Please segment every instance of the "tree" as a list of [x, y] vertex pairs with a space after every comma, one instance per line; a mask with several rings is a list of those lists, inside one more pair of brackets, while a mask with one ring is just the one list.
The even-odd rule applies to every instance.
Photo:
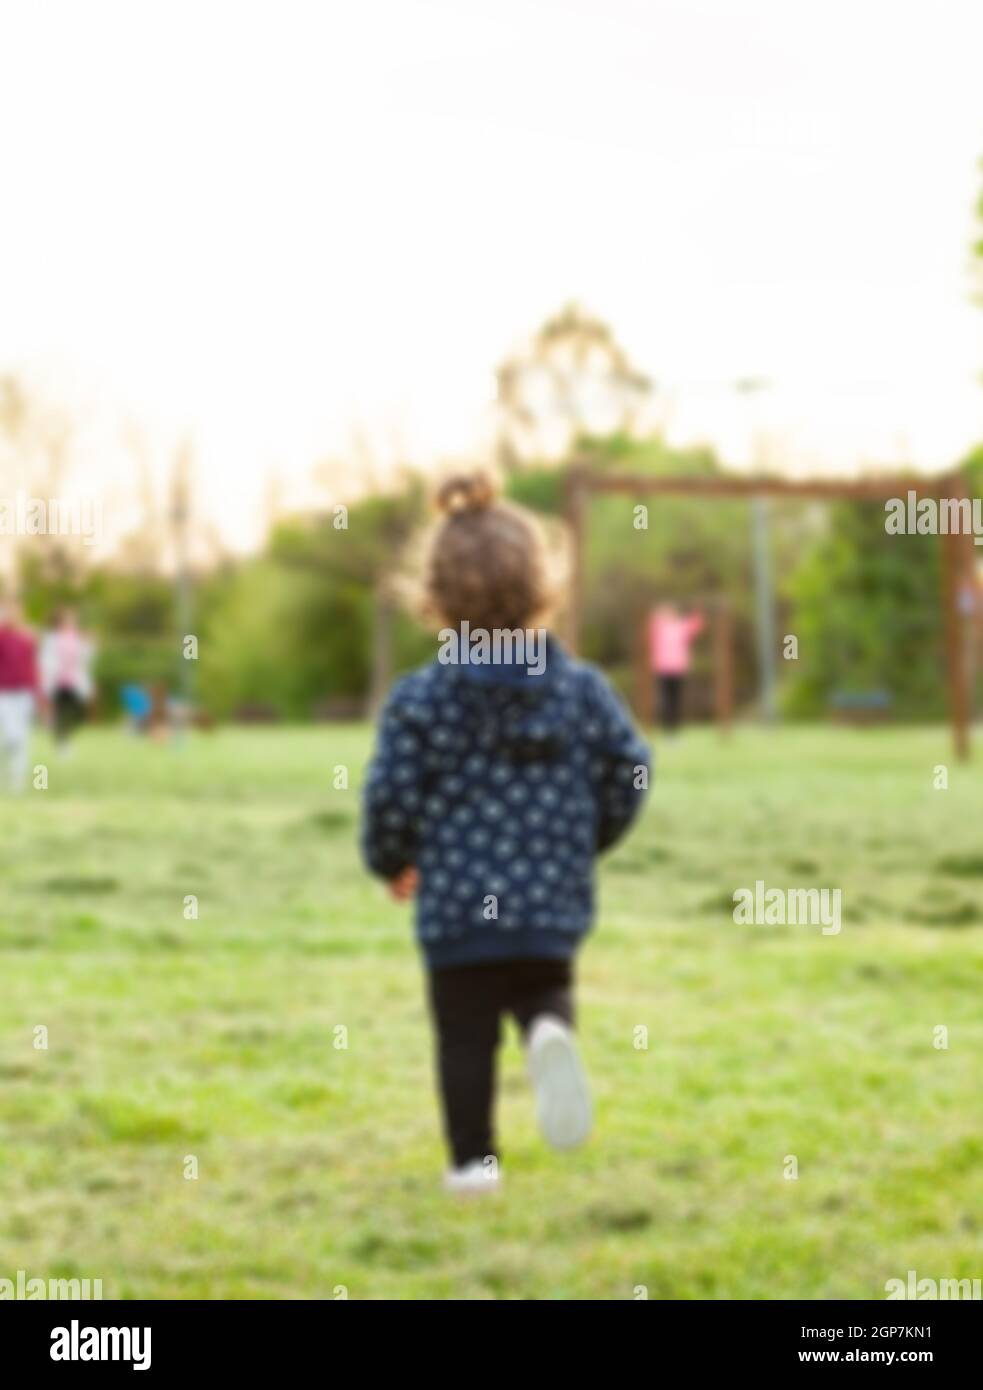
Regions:
[[395, 667], [400, 636], [398, 602], [394, 579], [408, 541], [422, 525], [426, 512], [425, 491], [421, 480], [406, 474], [391, 494], [367, 497], [346, 509], [343, 518], [337, 510], [312, 520], [300, 520], [280, 526], [272, 534], [270, 556], [284, 567], [312, 576], [326, 590], [354, 592], [360, 590], [370, 597], [371, 622], [365, 659], [369, 672], [369, 709], [377, 708], [390, 684]]
[[[69, 410], [50, 402], [14, 375], [0, 376], [0, 496], [9, 500], [22, 490], [28, 498], [38, 500], [48, 509], [53, 499], [64, 504], [75, 430]], [[52, 585], [66, 595], [82, 584], [93, 555], [80, 536], [58, 533], [49, 528], [36, 535], [12, 537], [1, 549], [7, 560], [0, 559], [0, 572], [5, 569], [7, 582], [12, 582], [25, 562], [29, 564], [35, 582]]]
[[884, 527], [884, 505], [841, 501], [831, 507], [825, 534], [806, 555], [788, 588], [795, 605], [795, 626], [799, 652], [786, 693], [787, 712], [815, 718], [825, 713], [835, 693], [859, 695], [882, 690], [890, 694], [894, 716], [902, 718], [939, 718], [945, 713], [945, 689], [940, 614], [940, 547], [935, 537], [889, 535]]
[[604, 436], [633, 431], [652, 384], [632, 365], [607, 324], [571, 303], [541, 327], [527, 348], [507, 358], [498, 369], [498, 451], [501, 464], [509, 472], [525, 461], [566, 459], [582, 436]]

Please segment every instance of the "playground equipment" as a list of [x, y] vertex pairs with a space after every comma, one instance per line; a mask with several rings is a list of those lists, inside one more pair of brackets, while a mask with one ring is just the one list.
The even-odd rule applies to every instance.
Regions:
[[[851, 480], [796, 480], [765, 476], [668, 477], [599, 473], [584, 462], [572, 465], [565, 480], [565, 510], [572, 546], [571, 581], [567, 636], [572, 650], [578, 649], [584, 588], [584, 540], [590, 498], [594, 493], [626, 494], [634, 498], [662, 495], [743, 498], [781, 497], [808, 500], [886, 501], [913, 492], [918, 500], [924, 498], [961, 500], [970, 496], [965, 477], [959, 471], [927, 478], [878, 476]], [[940, 534], [943, 575], [942, 600], [949, 714], [956, 759], [966, 761], [970, 754], [971, 673], [966, 630], [965, 596], [973, 589], [976, 558], [973, 534], [965, 530]], [[733, 703], [732, 678], [729, 672], [718, 687], [717, 708], [723, 727], [729, 725]], [[715, 642], [726, 669], [729, 665], [730, 638], [726, 622], [722, 627], [718, 620]]]

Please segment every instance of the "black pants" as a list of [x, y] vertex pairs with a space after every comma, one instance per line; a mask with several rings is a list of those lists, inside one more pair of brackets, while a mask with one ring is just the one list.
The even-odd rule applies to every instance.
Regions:
[[68, 687], [58, 687], [53, 696], [54, 730], [56, 742], [65, 743], [84, 718], [85, 708], [84, 703], [75, 690]]
[[524, 1035], [535, 1018], [547, 1012], [573, 1025], [573, 961], [532, 958], [439, 968], [428, 972], [429, 1003], [436, 1030], [436, 1057], [445, 1134], [456, 1167], [495, 1154], [493, 1123], [496, 1053], [500, 1040], [502, 1014], [512, 1013]]
[[681, 724], [684, 677], [680, 675], [661, 675], [657, 677], [659, 700], [659, 715], [660, 723], [664, 730], [672, 732], [677, 730]]

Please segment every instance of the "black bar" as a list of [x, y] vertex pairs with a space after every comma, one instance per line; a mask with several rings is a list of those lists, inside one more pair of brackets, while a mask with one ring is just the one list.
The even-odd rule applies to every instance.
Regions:
[[[17, 1367], [19, 1378], [34, 1371], [56, 1371], [67, 1381], [85, 1372], [135, 1374], [133, 1360], [52, 1360], [53, 1347], [78, 1354], [104, 1343], [85, 1328], [139, 1329], [128, 1345], [134, 1359], [147, 1359], [146, 1329], [150, 1328], [149, 1365], [144, 1374], [175, 1378], [189, 1373], [246, 1371], [253, 1379], [265, 1371], [288, 1369], [301, 1384], [346, 1368], [374, 1371], [391, 1346], [402, 1376], [410, 1375], [427, 1338], [438, 1335], [466, 1336], [472, 1318], [488, 1315], [455, 1307], [453, 1324], [445, 1311], [412, 1310], [404, 1327], [387, 1336], [387, 1325], [404, 1320], [402, 1310], [370, 1301], [329, 1299], [319, 1302], [7, 1302], [0, 1308], [5, 1364]], [[762, 1369], [791, 1373], [804, 1366], [883, 1365], [902, 1371], [962, 1368], [976, 1351], [981, 1325], [979, 1301], [884, 1301], [872, 1302], [655, 1302], [629, 1309], [595, 1303], [578, 1321], [571, 1348], [591, 1339], [602, 1365], [628, 1367], [623, 1357], [635, 1353], [653, 1375], [677, 1365], [691, 1372], [716, 1371], [753, 1374]], [[547, 1324], [526, 1321], [527, 1309], [514, 1324], [500, 1312], [492, 1315], [497, 1353], [481, 1352], [481, 1367], [509, 1368], [512, 1344], [499, 1335], [510, 1326], [528, 1339], [538, 1330], [550, 1333], [550, 1356], [562, 1355], [564, 1314], [551, 1313]], [[106, 1339], [105, 1350], [128, 1350], [124, 1337]]]

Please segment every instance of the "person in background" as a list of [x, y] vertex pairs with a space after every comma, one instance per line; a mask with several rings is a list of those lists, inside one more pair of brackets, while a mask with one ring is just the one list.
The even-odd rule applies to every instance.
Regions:
[[43, 692], [52, 705], [55, 743], [63, 755], [68, 752], [70, 738], [85, 716], [86, 708], [95, 691], [91, 671], [94, 648], [90, 639], [80, 630], [74, 610], [66, 607], [57, 616], [54, 627], [44, 637], [41, 648], [41, 681]]
[[36, 646], [33, 634], [24, 626], [18, 605], [10, 600], [0, 603], [0, 748], [5, 764], [6, 781], [11, 791], [22, 792], [26, 782], [30, 734], [38, 689]]
[[146, 687], [138, 683], [132, 682], [121, 686], [120, 697], [130, 732], [135, 735], [146, 733], [152, 708], [152, 698]]
[[660, 724], [671, 735], [677, 732], [681, 724], [683, 695], [686, 676], [690, 668], [692, 643], [704, 626], [704, 617], [698, 612], [682, 615], [671, 602], [658, 605], [650, 620], [649, 635], [650, 664], [655, 680]]
[[167, 742], [172, 732], [170, 709], [170, 697], [165, 684], [161, 682], [155, 682], [150, 688], [151, 707], [148, 722], [148, 732], [150, 737], [157, 742]]

